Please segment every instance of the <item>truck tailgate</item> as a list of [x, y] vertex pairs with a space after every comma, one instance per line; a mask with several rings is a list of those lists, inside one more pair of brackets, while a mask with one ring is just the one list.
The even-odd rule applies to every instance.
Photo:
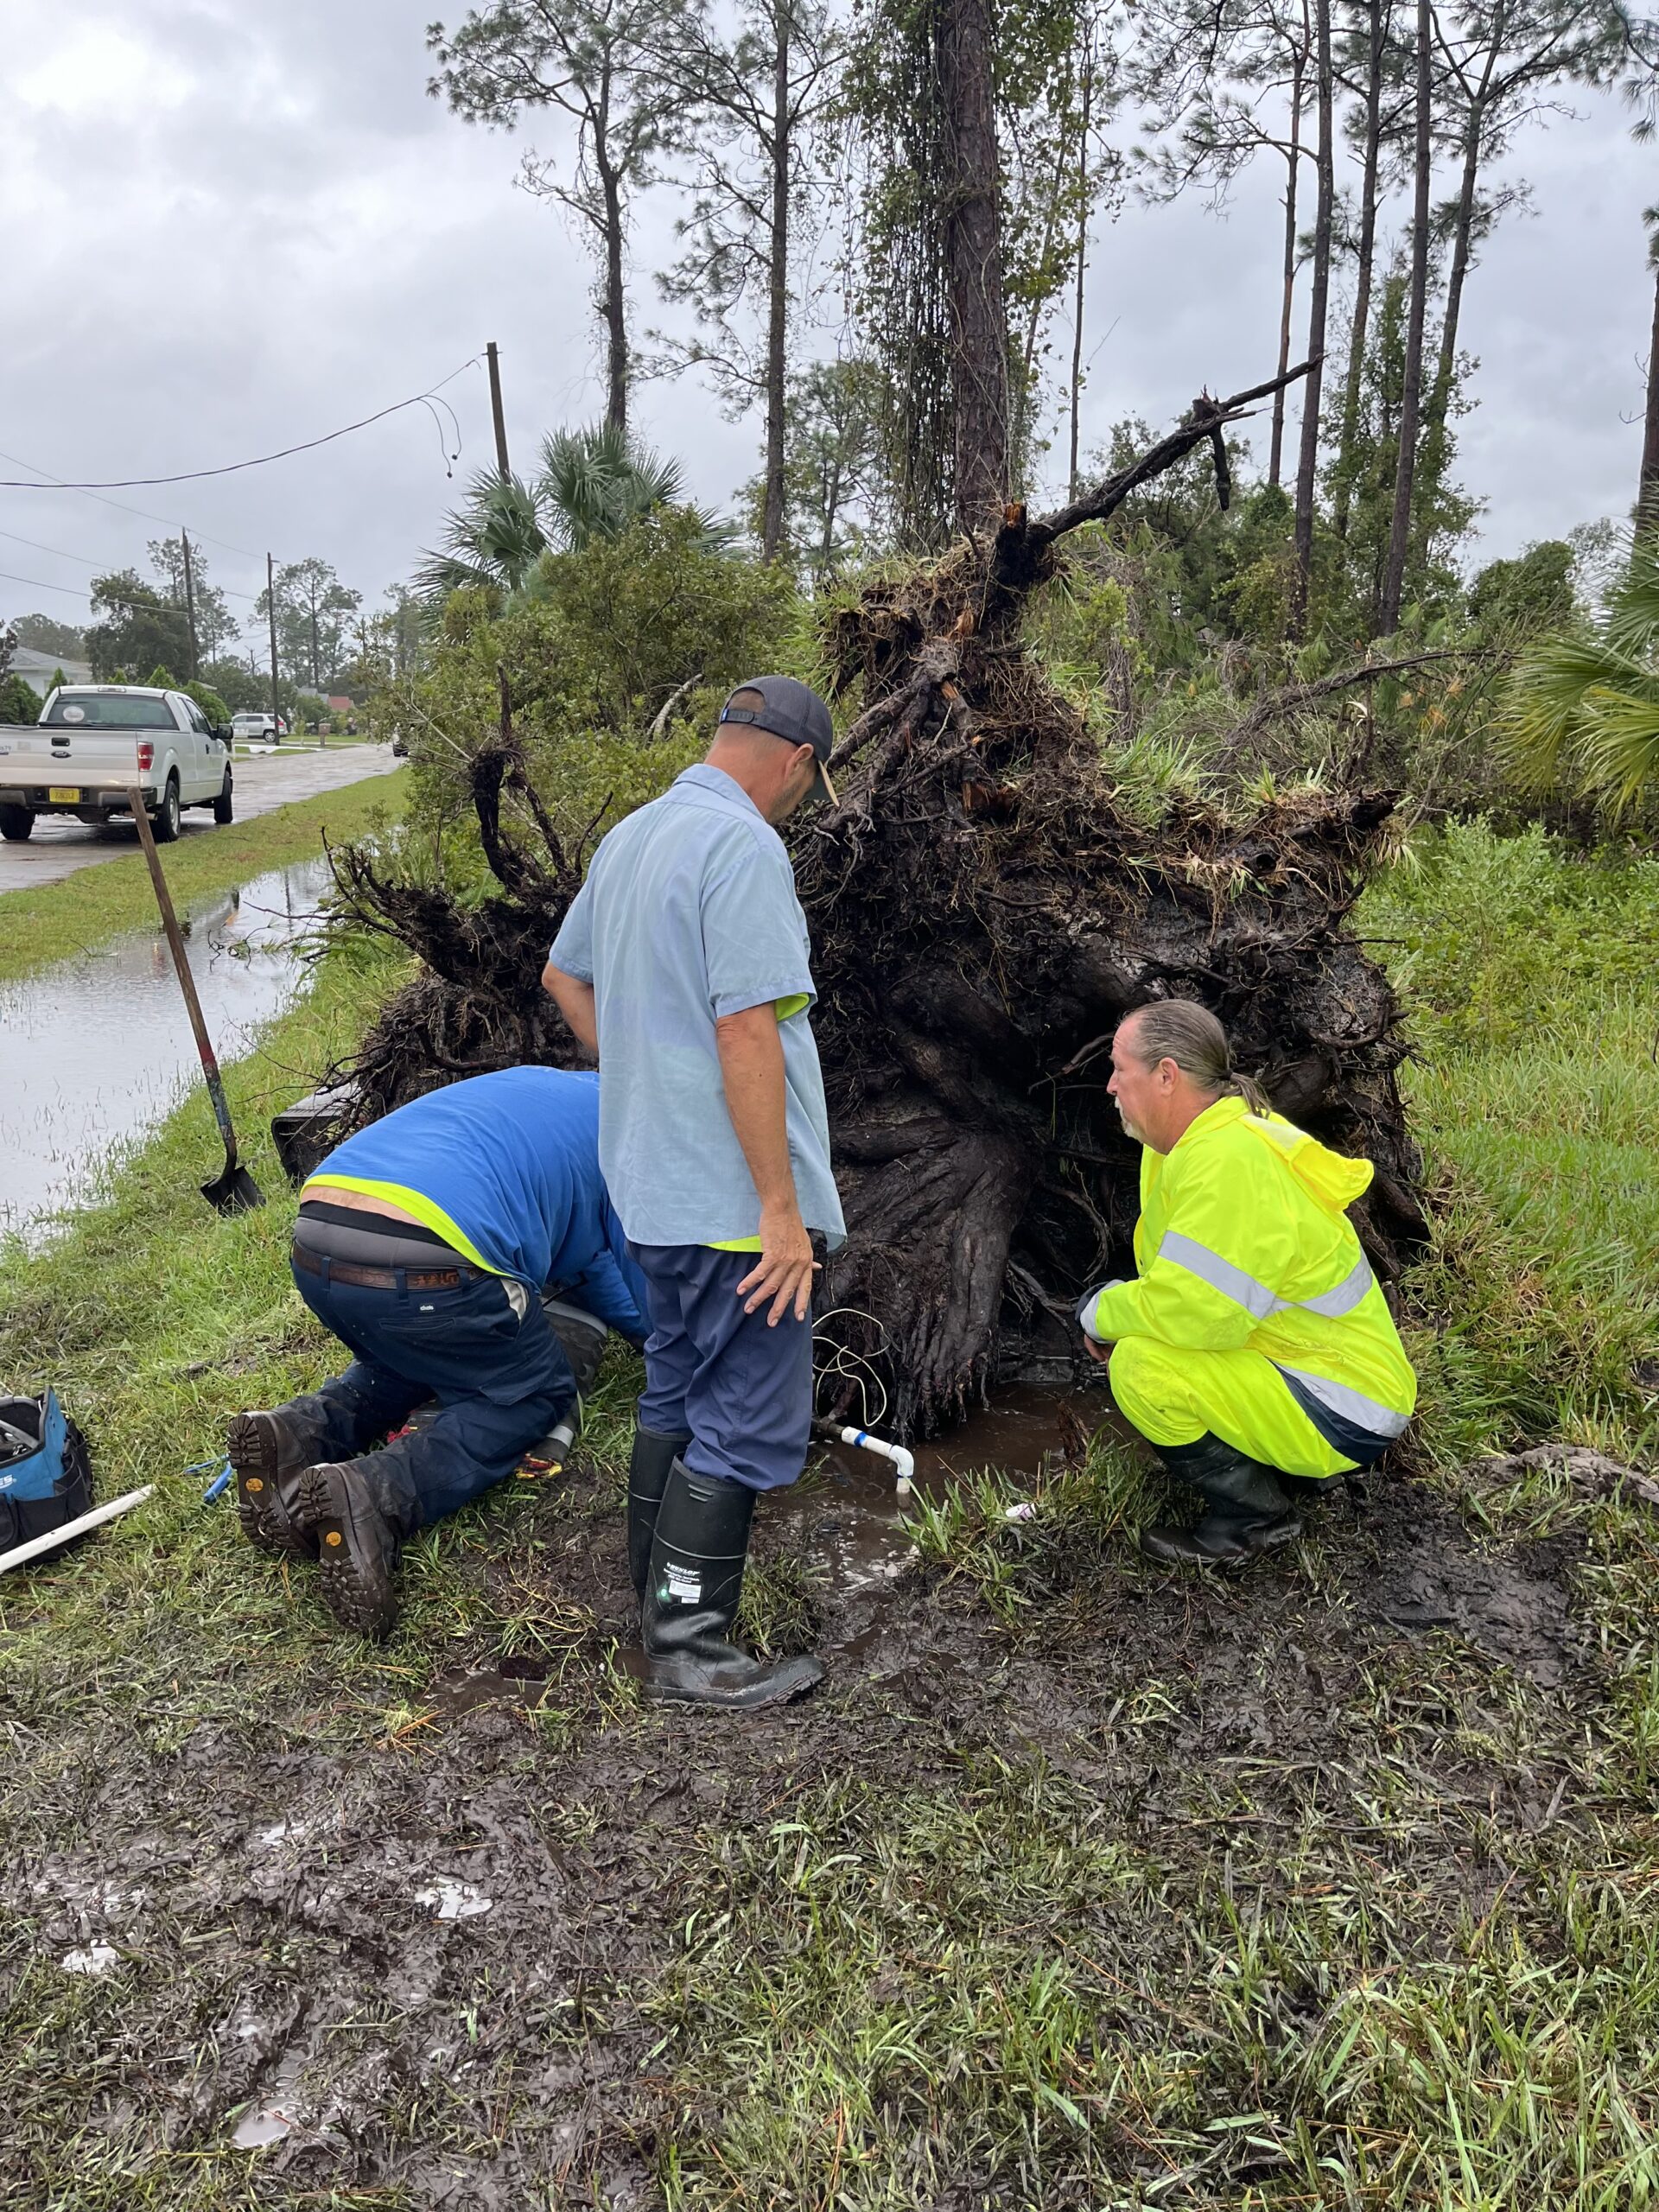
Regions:
[[61, 791], [88, 794], [129, 787], [145, 780], [139, 767], [138, 740], [115, 732], [85, 732], [10, 726], [0, 728], [0, 785], [48, 794]]

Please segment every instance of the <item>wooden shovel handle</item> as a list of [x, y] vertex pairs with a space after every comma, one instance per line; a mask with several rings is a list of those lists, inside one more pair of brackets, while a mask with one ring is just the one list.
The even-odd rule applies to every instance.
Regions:
[[237, 1165], [237, 1144], [216, 1058], [207, 1032], [182, 938], [141, 792], [134, 788], [130, 793], [132, 813], [144, 854], [177, 976], [183, 994], [216, 1118], [226, 1150], [228, 1169], [233, 1171]]

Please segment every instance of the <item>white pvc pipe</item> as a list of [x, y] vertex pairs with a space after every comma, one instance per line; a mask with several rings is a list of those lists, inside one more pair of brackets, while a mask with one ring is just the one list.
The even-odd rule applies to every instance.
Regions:
[[154, 1493], [152, 1484], [97, 1508], [8, 1552], [0, 1554], [0, 1573], [20, 1566], [77, 1536], [117, 1517], [147, 1500]]
[[896, 1494], [902, 1498], [911, 1493], [914, 1471], [914, 1455], [906, 1448], [884, 1440], [857, 1428], [848, 1427], [835, 1431], [839, 1442], [867, 1450], [891, 1460], [896, 1468]]

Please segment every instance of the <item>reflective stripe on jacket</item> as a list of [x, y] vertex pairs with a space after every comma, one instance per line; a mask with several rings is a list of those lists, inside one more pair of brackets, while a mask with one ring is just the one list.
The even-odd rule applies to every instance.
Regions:
[[1138, 1278], [1089, 1293], [1078, 1313], [1084, 1331], [1101, 1342], [1139, 1335], [1192, 1350], [1253, 1349], [1277, 1364], [1300, 1401], [1313, 1400], [1352, 1429], [1382, 1439], [1400, 1434], [1415, 1405], [1416, 1382], [1385, 1300], [1344, 1210], [1369, 1187], [1372, 1164], [1338, 1155], [1279, 1116], [1257, 1116], [1239, 1096], [1225, 1096], [1198, 1116], [1167, 1156], [1143, 1148], [1140, 1217], [1134, 1236]]

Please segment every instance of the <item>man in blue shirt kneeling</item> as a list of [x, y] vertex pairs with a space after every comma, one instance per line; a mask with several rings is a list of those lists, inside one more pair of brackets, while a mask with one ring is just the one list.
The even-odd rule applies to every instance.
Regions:
[[[325, 1600], [342, 1626], [384, 1640], [397, 1615], [394, 1576], [403, 1541], [512, 1473], [526, 1452], [572, 1411], [596, 1374], [607, 1328], [642, 1344], [645, 1287], [612, 1206], [599, 1166], [600, 1084], [597, 1076], [526, 1065], [464, 1080], [416, 1099], [343, 1142], [305, 1182], [290, 1255], [295, 1283], [305, 1302], [355, 1356], [353, 1366], [318, 1391], [273, 1409], [238, 1415], [227, 1437], [243, 1531], [261, 1549], [318, 1559]], [[413, 1410], [435, 1398], [436, 1416], [405, 1429]]]
[[741, 1709], [774, 1703], [810, 1690], [822, 1671], [810, 1657], [762, 1665], [732, 1641], [757, 1493], [794, 1482], [803, 1469], [811, 1421], [812, 1229], [837, 1246], [845, 1231], [830, 1166], [824, 1090], [807, 1014], [814, 999], [808, 936], [787, 853], [774, 827], [811, 796], [835, 801], [826, 767], [834, 737], [828, 707], [803, 683], [771, 675], [739, 687], [728, 700], [708, 757], [605, 836], [553, 946], [543, 983], [602, 1069], [599, 1158], [647, 1287], [646, 1375], [630, 1473], [629, 1547], [652, 1694], [664, 1699]]

